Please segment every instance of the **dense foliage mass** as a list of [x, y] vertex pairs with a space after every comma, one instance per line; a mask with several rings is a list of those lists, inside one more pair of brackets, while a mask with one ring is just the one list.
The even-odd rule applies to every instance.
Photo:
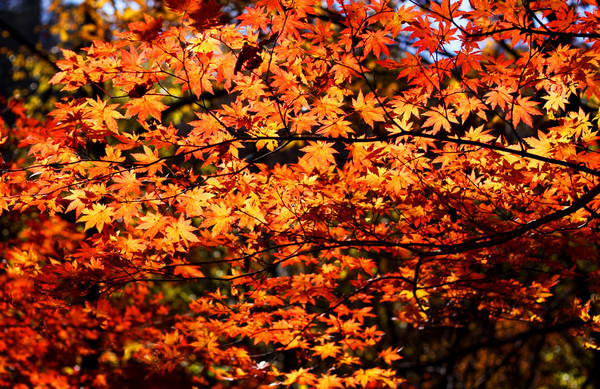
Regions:
[[[600, 208], [600, 163], [597, 127], [600, 78], [600, 10], [595, 2], [484, 0], [431, 2], [262, 0], [247, 6], [197, 0], [168, 0], [127, 24], [97, 20], [106, 30], [83, 29], [90, 47], [65, 49], [50, 82], [64, 92], [46, 119], [35, 118], [16, 100], [7, 100], [2, 113], [2, 175], [0, 185], [2, 271], [0, 275], [0, 385], [19, 388], [132, 387], [147, 378], [146, 387], [411, 387], [581, 386], [598, 382], [593, 368], [600, 325], [598, 252]], [[56, 32], [68, 36], [64, 19]]]

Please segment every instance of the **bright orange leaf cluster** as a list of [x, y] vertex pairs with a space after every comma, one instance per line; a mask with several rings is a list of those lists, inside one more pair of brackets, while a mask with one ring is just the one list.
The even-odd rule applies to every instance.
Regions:
[[[566, 0], [542, 0], [536, 2], [476, 0], [397, 4], [383, 1], [260, 0], [228, 22], [217, 1], [173, 0], [166, 3], [181, 19], [169, 23], [151, 16], [132, 24], [112, 42], [96, 41], [82, 53], [66, 50], [51, 83], [61, 85], [65, 95], [45, 122], [34, 121], [12, 103], [14, 123], [2, 122], [5, 161], [0, 182], [2, 218], [15, 227], [4, 234], [0, 324], [15, 336], [0, 339], [0, 384], [46, 387], [111, 387], [152, 371], [158, 384], [179, 377], [182, 387], [256, 387], [304, 385], [317, 388], [399, 387], [405, 378], [399, 368], [403, 344], [394, 342], [381, 320], [381, 306], [389, 306], [389, 322], [421, 328], [463, 325], [481, 315], [500, 322], [567, 323], [586, 341], [590, 331], [600, 331], [596, 292], [600, 287], [598, 266], [600, 163], [597, 127], [600, 78], [599, 11], [595, 0], [582, 1], [576, 13]], [[584, 282], [589, 293], [570, 296], [556, 316], [547, 317], [547, 300], [571, 282]], [[78, 91], [90, 84], [103, 93], [90, 97]]]

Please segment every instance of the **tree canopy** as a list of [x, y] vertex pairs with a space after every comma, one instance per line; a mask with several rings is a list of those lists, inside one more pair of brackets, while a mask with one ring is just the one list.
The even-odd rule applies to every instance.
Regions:
[[[598, 127], [600, 84], [600, 11], [595, 1], [525, 0], [415, 1], [259, 0], [252, 4], [194, 0], [168, 0], [109, 12], [103, 2], [86, 1], [76, 10], [55, 2], [59, 22], [50, 30], [62, 38], [60, 59], [55, 61], [41, 51], [31, 53], [54, 67], [43, 90], [48, 98], [2, 99], [0, 207], [2, 261], [0, 277], [0, 384], [17, 388], [127, 387], [147, 379], [146, 387], [298, 388], [389, 387], [580, 387], [600, 383], [597, 372], [600, 323], [598, 250], [600, 209], [600, 165]], [[47, 116], [39, 116], [48, 102], [54, 103]]]

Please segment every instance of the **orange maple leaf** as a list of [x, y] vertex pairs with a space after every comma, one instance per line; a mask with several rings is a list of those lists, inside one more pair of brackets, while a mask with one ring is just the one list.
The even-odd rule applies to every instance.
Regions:
[[352, 99], [354, 108], [357, 111], [361, 117], [369, 126], [373, 127], [375, 120], [379, 122], [384, 121], [384, 111], [381, 107], [375, 106], [379, 103], [375, 98], [372, 92], [364, 96], [361, 90], [356, 99]]
[[208, 215], [202, 224], [202, 227], [208, 227], [212, 226], [212, 231], [213, 235], [217, 235], [224, 232], [230, 228], [233, 218], [231, 214], [231, 209], [225, 205], [217, 204], [211, 209], [210, 217]]
[[329, 165], [335, 163], [335, 159], [333, 155], [337, 153], [332, 147], [333, 143], [330, 143], [318, 141], [316, 142], [310, 142], [309, 145], [300, 150], [306, 153], [303, 158], [308, 164], [309, 168], [312, 167], [316, 167], [322, 171], [327, 169]]
[[123, 107], [127, 108], [126, 117], [138, 116], [138, 120], [145, 121], [148, 116], [151, 116], [160, 122], [161, 118], [161, 114], [167, 107], [161, 100], [163, 96], [149, 94], [145, 94], [138, 98], [134, 98]]
[[490, 105], [493, 110], [498, 105], [502, 110], [506, 109], [508, 103], [511, 99], [510, 93], [504, 86], [499, 86], [499, 87], [485, 94], [485, 102]]
[[131, 153], [132, 157], [136, 159], [140, 164], [145, 165], [144, 170], [147, 170], [150, 175], [157, 174], [155, 173], [161, 171], [164, 165], [164, 161], [159, 158], [157, 151], [152, 149], [144, 144], [143, 149], [144, 153]]
[[538, 109], [535, 108], [537, 104], [535, 101], [531, 101], [530, 97], [518, 96], [515, 100], [512, 110], [512, 116], [513, 122], [515, 126], [522, 122], [530, 126], [533, 126], [531, 115], [541, 115]]
[[437, 134], [441, 130], [450, 131], [451, 127], [451, 123], [459, 123], [454, 113], [439, 106], [438, 109], [432, 109], [425, 112], [424, 115], [428, 117], [424, 123], [423, 122], [423, 127], [433, 127], [433, 134]]
[[328, 375], [330, 374], [326, 374], [321, 377], [318, 381], [316, 388], [321, 389], [326, 389], [343, 388], [344, 386], [342, 378], [341, 378], [334, 374]]
[[137, 227], [142, 230], [146, 230], [145, 236], [149, 237], [149, 238], [153, 237], [163, 228], [166, 223], [166, 219], [163, 215], [154, 213], [149, 213], [140, 217], [141, 224], [140, 222]]
[[392, 364], [392, 362], [398, 360], [403, 358], [398, 354], [398, 350], [397, 349], [393, 349], [390, 347], [379, 352], [379, 356], [388, 364]]
[[389, 50], [387, 46], [395, 43], [395, 41], [388, 36], [389, 32], [384, 30], [381, 30], [373, 32], [369, 32], [363, 36], [362, 42], [364, 42], [364, 54], [365, 58], [369, 53], [373, 53], [376, 58], [380, 57], [381, 53], [385, 54], [388, 58], [390, 55]]
[[538, 130], [538, 134], [537, 138], [535, 137], [531, 137], [525, 138], [531, 147], [528, 151], [535, 155], [546, 156], [551, 156], [554, 147], [554, 143], [542, 132]]
[[165, 230], [165, 234], [167, 239], [174, 243], [178, 242], [182, 242], [184, 246], [188, 247], [188, 242], [199, 242], [198, 237], [193, 233], [198, 229], [191, 225], [191, 220], [184, 218], [182, 214], [177, 221], [171, 223]]
[[318, 345], [313, 348], [316, 354], [320, 356], [323, 359], [327, 359], [325, 358], [331, 357], [335, 358], [340, 352], [341, 350], [340, 346], [338, 346], [334, 343], [326, 343], [322, 345]]
[[116, 119], [122, 119], [123, 115], [119, 112], [114, 109], [119, 105], [117, 104], [112, 104], [108, 105], [98, 97], [97, 100], [88, 99], [88, 103], [92, 109], [93, 114], [104, 122], [110, 131], [114, 132], [118, 132], [118, 124]]

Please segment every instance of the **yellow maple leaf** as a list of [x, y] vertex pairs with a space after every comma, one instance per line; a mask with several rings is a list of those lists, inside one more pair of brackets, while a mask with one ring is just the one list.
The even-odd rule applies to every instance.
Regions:
[[109, 130], [116, 133], [118, 132], [118, 124], [117, 119], [121, 119], [125, 117], [119, 112], [114, 108], [118, 106], [118, 104], [108, 104], [104, 101], [102, 101], [98, 96], [97, 100], [88, 99], [88, 103], [92, 110], [94, 116], [103, 120]]
[[484, 124], [476, 128], [471, 127], [464, 135], [464, 139], [485, 143], [495, 140], [495, 135], [490, 135], [490, 131], [484, 130]]
[[526, 138], [528, 144], [532, 146], [532, 148], [528, 150], [530, 153], [541, 156], [550, 156], [554, 147], [550, 140], [543, 132], [539, 131], [537, 137], [530, 137]]
[[316, 379], [315, 375], [309, 372], [309, 369], [301, 368], [285, 374], [286, 380], [284, 381], [284, 385], [291, 385], [295, 383], [299, 385], [307, 385], [311, 386], [315, 383]]
[[547, 96], [542, 96], [542, 99], [547, 100], [543, 107], [548, 113], [553, 112], [560, 110], [565, 110], [565, 105], [568, 101], [568, 94], [564, 91], [553, 91], [549, 91]]
[[105, 205], [101, 204], [93, 204], [91, 209], [84, 209], [82, 212], [83, 216], [80, 217], [78, 221], [81, 222], [85, 222], [84, 230], [87, 230], [96, 227], [99, 232], [101, 232], [103, 228], [104, 224], [109, 224], [112, 220], [113, 210]]

